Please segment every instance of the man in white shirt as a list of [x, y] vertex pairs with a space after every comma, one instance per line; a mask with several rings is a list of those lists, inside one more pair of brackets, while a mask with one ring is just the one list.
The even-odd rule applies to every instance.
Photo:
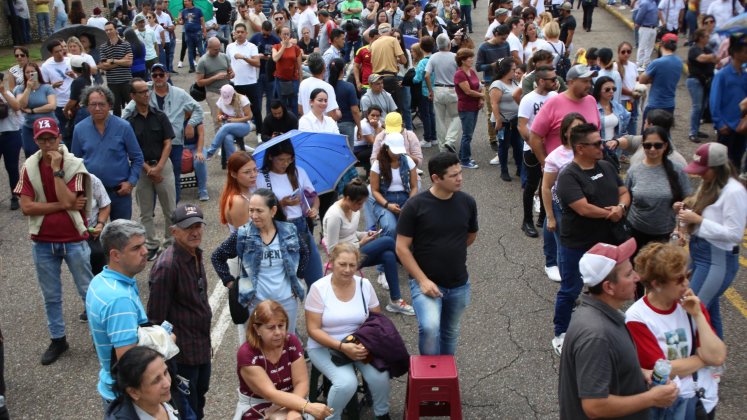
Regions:
[[494, 29], [508, 20], [509, 10], [502, 8], [498, 8], [495, 12], [495, 17], [493, 21], [489, 26], [484, 38], [485, 41], [488, 41], [493, 38]]
[[508, 21], [511, 31], [507, 38], [511, 53], [517, 65], [523, 63], [523, 46], [520, 37], [524, 30], [525, 25], [523, 19], [517, 16], [512, 16]]
[[95, 27], [104, 30], [104, 26], [108, 20], [101, 15], [101, 10], [98, 6], [93, 9], [93, 17], [89, 18], [86, 24], [89, 26]]
[[317, 88], [323, 88], [328, 96], [327, 115], [336, 120], [341, 119], [341, 112], [337, 103], [334, 88], [328, 83], [324, 81], [325, 65], [322, 55], [318, 53], [313, 53], [308, 56], [307, 62], [309, 70], [312, 76], [303, 80], [299, 85], [298, 104], [298, 113], [299, 119], [304, 114], [310, 112], [310, 96], [312, 91]]
[[317, 39], [319, 33], [320, 23], [316, 15], [310, 6], [310, 0], [300, 0], [298, 3], [298, 8], [300, 11], [296, 25], [299, 34], [303, 33], [303, 28], [308, 28], [313, 39]]
[[231, 79], [237, 92], [248, 97], [250, 102], [254, 121], [256, 127], [259, 133], [261, 129], [261, 107], [261, 92], [258, 82], [259, 66], [261, 65], [259, 52], [257, 46], [247, 40], [247, 25], [243, 23], [237, 23], [234, 27], [234, 32], [235, 42], [229, 44], [226, 50], [226, 55], [231, 59], [231, 67], [234, 73], [234, 78]]
[[70, 66], [70, 59], [65, 56], [65, 51], [62, 41], [56, 39], [49, 42], [47, 49], [51, 53], [51, 57], [45, 61], [41, 67], [41, 72], [44, 79], [55, 89], [56, 95], [56, 104], [55, 115], [59, 123], [65, 145], [70, 149], [71, 143], [71, 135], [70, 130], [66, 130], [68, 120], [63, 110], [69, 99], [71, 85], [76, 76], [73, 72]]
[[739, 1], [729, 0], [713, 0], [709, 6], [708, 5], [707, 14], [714, 15], [716, 28], [719, 28], [730, 19], [735, 16], [745, 11]]
[[659, 12], [658, 12], [660, 21], [662, 22], [668, 32], [676, 34], [683, 21], [685, 12], [685, 6], [683, 0], [661, 0], [658, 5]]

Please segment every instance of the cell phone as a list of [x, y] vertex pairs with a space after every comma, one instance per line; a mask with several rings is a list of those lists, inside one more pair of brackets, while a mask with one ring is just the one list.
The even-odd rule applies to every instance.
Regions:
[[31, 74], [30, 72], [30, 78], [28, 78], [36, 83], [38, 83], [39, 82], [38, 73], [36, 72], [32, 72]]
[[293, 191], [290, 195], [291, 196], [298, 196], [300, 193], [300, 188], [297, 188], [297, 189]]

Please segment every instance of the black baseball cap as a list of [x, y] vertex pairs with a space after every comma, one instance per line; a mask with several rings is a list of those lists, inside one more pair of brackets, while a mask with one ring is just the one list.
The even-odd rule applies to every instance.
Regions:
[[184, 203], [178, 205], [171, 217], [172, 224], [182, 229], [186, 229], [197, 223], [204, 223], [203, 214], [199, 206], [188, 203]]

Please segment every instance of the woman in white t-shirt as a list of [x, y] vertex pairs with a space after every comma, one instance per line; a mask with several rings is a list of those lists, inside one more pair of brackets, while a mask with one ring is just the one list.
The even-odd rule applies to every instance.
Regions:
[[622, 80], [622, 86], [620, 98], [624, 108], [630, 112], [630, 118], [626, 132], [632, 134], [638, 132], [637, 128], [638, 112], [638, 97], [641, 96], [634, 91], [638, 77], [637, 64], [629, 60], [632, 54], [633, 47], [631, 43], [624, 41], [619, 44], [617, 51], [617, 61], [613, 69], [617, 71], [620, 75]]
[[339, 129], [335, 120], [325, 114], [328, 102], [328, 96], [326, 91], [321, 88], [315, 88], [310, 95], [310, 106], [311, 112], [305, 113], [299, 120], [299, 131], [322, 133], [329, 133], [340, 134]]
[[552, 52], [552, 49], [546, 40], [539, 38], [539, 32], [537, 24], [533, 22], [526, 24], [525, 28], [523, 42], [523, 62], [528, 63], [530, 57], [538, 50], [544, 50]]
[[235, 150], [233, 143], [238, 139], [242, 139], [240, 143], [243, 144], [243, 137], [249, 134], [254, 128], [251, 122], [252, 114], [250, 101], [247, 97], [236, 92], [233, 86], [226, 84], [220, 90], [220, 97], [216, 103], [219, 112], [218, 119], [222, 124], [220, 128], [216, 133], [213, 141], [205, 154], [209, 160], [222, 145], [227, 156], [230, 156]]
[[560, 230], [559, 223], [562, 213], [559, 200], [556, 194], [556, 182], [560, 171], [573, 160], [573, 151], [570, 145], [570, 132], [573, 127], [587, 122], [581, 114], [573, 112], [563, 118], [560, 131], [561, 141], [561, 146], [556, 148], [546, 157], [541, 187], [542, 201], [546, 215], [544, 227], [545, 231], [553, 235], [553, 240], [549, 240], [545, 234], [544, 254], [546, 259], [545, 270], [547, 275], [552, 281], [560, 282], [561, 278], [558, 267], [558, 251], [560, 243]]
[[363, 167], [367, 176], [369, 176], [371, 165], [371, 156], [376, 135], [385, 130], [380, 119], [383, 112], [381, 108], [377, 105], [371, 105], [366, 112], [366, 118], [361, 120], [361, 136], [354, 139], [353, 150], [356, 157]]
[[371, 196], [374, 202], [372, 211], [375, 221], [369, 221], [369, 225], [377, 225], [382, 230], [381, 235], [395, 238], [397, 221], [399, 215], [408, 198], [418, 193], [416, 164], [406, 153], [403, 136], [399, 133], [390, 133], [386, 135], [382, 146], [379, 150], [376, 161], [372, 163], [370, 178]]
[[88, 64], [91, 76], [97, 74], [97, 68], [96, 63], [93, 57], [86, 53], [82, 43], [79, 38], [73, 36], [68, 38], [66, 42], [68, 54], [67, 57], [70, 57], [75, 55], [79, 56], [83, 58], [84, 62]]
[[[328, 396], [327, 405], [333, 409], [333, 415], [326, 419], [339, 420], [345, 407], [359, 385], [355, 370], [360, 371], [367, 384], [373, 398], [373, 410], [376, 417], [389, 416], [390, 377], [387, 371], [380, 371], [368, 362], [371, 356], [366, 348], [358, 343], [346, 341], [346, 337], [356, 331], [367, 320], [369, 312], [380, 312], [380, 305], [374, 289], [367, 279], [355, 276], [360, 258], [360, 251], [352, 243], [340, 243], [330, 253], [333, 274], [324, 277], [311, 286], [305, 304], [305, 312], [306, 324], [309, 337], [306, 349], [312, 364], [333, 383]], [[338, 358], [349, 359], [353, 362], [339, 365], [334, 362]]]
[[307, 244], [310, 252], [309, 261], [304, 272], [304, 279], [309, 286], [323, 275], [320, 255], [307, 223], [307, 218], [314, 220], [319, 214], [320, 200], [310, 179], [305, 170], [295, 165], [295, 151], [290, 140], [286, 140], [269, 147], [265, 152], [257, 183], [258, 187], [271, 189], [278, 198], [288, 221], [295, 225], [300, 239]]

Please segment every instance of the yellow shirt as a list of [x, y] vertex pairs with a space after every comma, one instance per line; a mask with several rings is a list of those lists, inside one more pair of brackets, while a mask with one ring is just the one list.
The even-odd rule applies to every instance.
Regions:
[[46, 1], [43, 3], [37, 3], [36, 6], [36, 13], [49, 13], [50, 9], [49, 8], [49, 3], [50, 2]]

